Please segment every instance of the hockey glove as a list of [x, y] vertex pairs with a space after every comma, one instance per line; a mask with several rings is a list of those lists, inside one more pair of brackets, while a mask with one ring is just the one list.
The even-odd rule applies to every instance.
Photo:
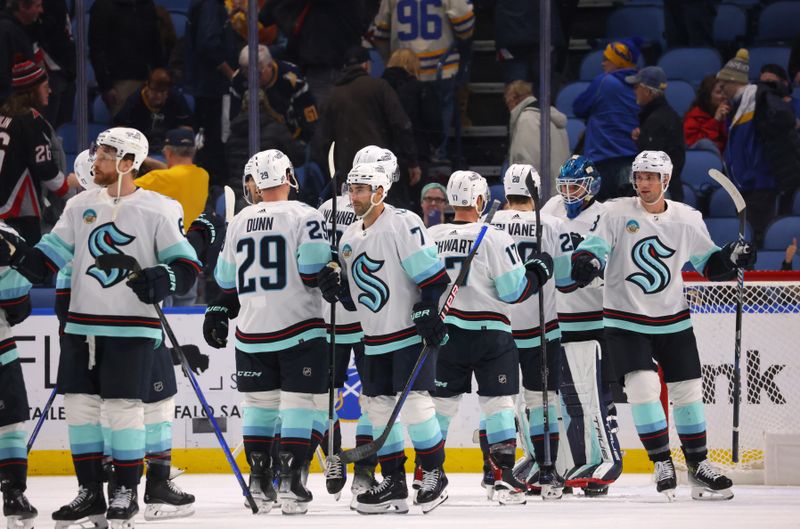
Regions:
[[171, 294], [175, 292], [176, 284], [176, 280], [174, 272], [169, 266], [163, 264], [154, 267], [146, 268], [137, 273], [131, 275], [126, 284], [131, 288], [142, 303], [151, 304], [158, 303], [162, 301]]
[[444, 322], [439, 316], [437, 303], [430, 301], [420, 301], [413, 306], [411, 318], [416, 328], [417, 333], [427, 345], [434, 347], [445, 345], [448, 340], [447, 328]]
[[203, 333], [206, 343], [213, 348], [220, 349], [226, 347], [229, 325], [228, 308], [220, 306], [209, 306], [206, 311], [203, 326]]
[[754, 268], [757, 256], [757, 251], [755, 246], [746, 242], [735, 241], [727, 244], [720, 250], [723, 254], [730, 262], [734, 268], [750, 270]]
[[0, 302], [0, 308], [5, 312], [6, 320], [11, 327], [22, 322], [31, 314], [32, 305], [29, 297], [27, 294], [20, 298], [13, 299]]
[[0, 238], [3, 238], [0, 242], [0, 266], [14, 266], [30, 249], [25, 240], [14, 233], [0, 229]]
[[335, 303], [339, 298], [339, 293], [341, 285], [341, 270], [337, 262], [331, 261], [324, 267], [320, 271], [317, 276], [318, 286], [322, 293], [323, 298], [329, 303]]
[[596, 278], [600, 276], [601, 270], [601, 265], [599, 259], [589, 252], [584, 251], [573, 254], [572, 259], [572, 266], [571, 277], [579, 287], [583, 287], [589, 284]]
[[551, 278], [552, 278], [554, 265], [552, 257], [546, 252], [534, 254], [525, 264], [526, 270], [535, 274], [539, 281], [539, 289]]
[[[209, 359], [208, 355], [202, 354], [197, 346], [192, 344], [182, 345], [181, 349], [191, 369], [195, 374], [199, 375], [207, 369], [209, 365]], [[174, 365], [181, 365], [181, 360], [177, 348], [170, 349]]]

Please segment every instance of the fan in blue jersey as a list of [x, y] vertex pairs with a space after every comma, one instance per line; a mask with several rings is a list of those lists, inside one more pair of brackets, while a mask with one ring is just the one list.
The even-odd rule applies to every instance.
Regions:
[[[448, 428], [464, 393], [470, 393], [472, 376], [477, 380], [481, 419], [485, 425], [494, 494], [501, 504], [525, 503], [525, 485], [517, 482], [513, 475], [516, 447], [513, 395], [519, 392], [519, 359], [511, 331], [511, 304], [522, 302], [538, 292], [552, 275], [551, 256], [535, 252], [526, 264], [520, 259], [515, 242], [509, 234], [498, 228], [490, 227], [486, 232], [466, 278], [445, 319], [450, 337], [438, 354], [435, 406], [443, 437], [447, 437]], [[488, 187], [484, 178], [473, 171], [456, 171], [451, 175], [447, 187], [448, 201], [455, 211], [454, 222], [434, 226], [429, 230], [449, 271], [456, 275], [483, 226], [479, 219], [488, 201]]]
[[[227, 344], [229, 319], [237, 319], [234, 341], [238, 390], [244, 394], [243, 433], [245, 452], [251, 468], [249, 488], [261, 512], [269, 512], [276, 498], [281, 498], [283, 514], [304, 514], [313, 498], [306, 486], [307, 466], [313, 453], [312, 434], [315, 417], [327, 413], [327, 350], [322, 298], [317, 287], [317, 273], [332, 259], [323, 217], [318, 211], [303, 203], [288, 199], [291, 188], [297, 188], [293, 167], [287, 156], [278, 150], [271, 149], [256, 154], [246, 164], [242, 182], [252, 178], [262, 200], [241, 210], [229, 224], [223, 249], [216, 265], [215, 278], [222, 291], [220, 297], [207, 308], [203, 330], [206, 341], [211, 347], [224, 348]], [[277, 455], [281, 482], [276, 493], [273, 487], [273, 443], [280, 433]]]
[[661, 387], [655, 365], [661, 365], [673, 407], [674, 421], [687, 463], [693, 499], [732, 499], [731, 480], [718, 472], [708, 461], [700, 363], [688, 305], [683, 292], [682, 267], [688, 261], [709, 280], [732, 279], [740, 268], [753, 268], [757, 250], [749, 243], [732, 242], [720, 249], [711, 240], [700, 213], [686, 205], [663, 198], [674, 168], [669, 157], [661, 151], [642, 151], [633, 162], [631, 181], [638, 196], [609, 201], [602, 216], [573, 254], [572, 277], [579, 286], [588, 285], [604, 272], [605, 284], [603, 305], [606, 343], [617, 375], [626, 392], [639, 437], [655, 467], [656, 488], [670, 499], [674, 498], [677, 481], [670, 453], [667, 421], [659, 398]]
[[[602, 320], [603, 290], [599, 278], [597, 288], [578, 288], [574, 285], [560, 289], [556, 296], [559, 324], [562, 333], [561, 342], [564, 352], [560, 393], [565, 420], [560, 423], [567, 442], [567, 448], [559, 458], [565, 471], [566, 486], [582, 487], [586, 495], [593, 496], [607, 494], [609, 486], [622, 472], [622, 461], [617, 437], [616, 412], [610, 387], [614, 379], [613, 368], [609, 354], [601, 354], [606, 350]], [[572, 251], [597, 223], [606, 206], [594, 199], [600, 187], [600, 176], [592, 162], [584, 156], [575, 155], [564, 163], [557, 178], [558, 195], [549, 200], [541, 211], [561, 219], [559, 243], [564, 250]]]
[[[320, 276], [320, 286], [327, 301], [340, 299], [349, 310], [356, 310], [364, 332], [365, 356], [362, 383], [363, 407], [369, 415], [376, 438], [382, 433], [396, 402], [396, 396], [403, 388], [419, 355], [424, 342], [435, 350], [422, 367], [403, 409], [403, 418], [423, 472], [422, 484], [415, 501], [427, 513], [447, 498], [447, 479], [443, 470], [444, 446], [431, 395], [435, 388], [435, 368], [436, 348], [446, 341], [446, 326], [438, 315], [438, 300], [450, 281], [434, 242], [419, 218], [413, 213], [386, 205], [383, 201], [392, 184], [392, 169], [382, 162], [359, 164], [350, 171], [347, 179], [350, 201], [359, 220], [349, 226], [339, 242], [339, 258], [342, 268], [327, 266]], [[362, 513], [408, 512], [408, 493], [404, 468], [403, 433], [399, 423], [395, 423], [387, 440], [378, 453], [384, 481], [356, 497], [356, 509]]]
[[[135, 129], [116, 127], [99, 134], [93, 153], [96, 189], [84, 191], [69, 201], [56, 226], [33, 248], [14, 240], [15, 251], [9, 260], [12, 267], [36, 284], [47, 281], [51, 275], [72, 262], [71, 294], [67, 313], [57, 383], [64, 396], [71, 450], [80, 489], [76, 499], [52, 514], [58, 528], [83, 523], [105, 524], [107, 520], [113, 528], [133, 526], [133, 517], [138, 511], [138, 486], [146, 444], [143, 400], [148, 396], [155, 351], [162, 339], [161, 323], [153, 305], [175, 292], [184, 293], [192, 286], [200, 269], [194, 250], [183, 235], [180, 204], [157, 193], [137, 188], [132, 182], [148, 153], [148, 144], [143, 134]], [[108, 510], [102, 489], [103, 434], [101, 424], [101, 407], [109, 420], [114, 471], [111, 495]], [[127, 270], [97, 268], [96, 257], [109, 254], [123, 254], [133, 256], [144, 269], [130, 278]]]

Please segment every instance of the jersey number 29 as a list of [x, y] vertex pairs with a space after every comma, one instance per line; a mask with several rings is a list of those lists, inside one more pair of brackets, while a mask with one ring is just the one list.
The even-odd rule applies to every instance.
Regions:
[[[263, 237], [257, 242], [252, 238], [245, 238], [238, 241], [237, 248], [237, 253], [245, 252], [244, 258], [238, 271], [239, 294], [256, 292], [257, 284], [265, 291], [280, 290], [286, 287], [286, 241], [281, 235], [268, 235]], [[256, 261], [257, 257], [260, 270], [249, 278], [247, 274]]]

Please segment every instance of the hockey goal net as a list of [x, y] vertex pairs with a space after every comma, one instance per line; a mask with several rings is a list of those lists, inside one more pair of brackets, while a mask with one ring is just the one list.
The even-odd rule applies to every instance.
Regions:
[[[721, 469], [733, 474], [734, 480], [740, 482], [764, 483], [766, 463], [770, 456], [766, 451], [767, 437], [771, 434], [800, 434], [800, 272], [747, 272], [745, 279], [742, 333], [739, 462], [734, 464], [731, 457], [733, 404], [733, 371], [737, 282], [707, 282], [698, 274], [684, 273], [685, 292], [690, 308], [702, 366], [703, 388], [710, 460]], [[685, 465], [677, 434], [671, 425], [672, 452], [675, 464]]]

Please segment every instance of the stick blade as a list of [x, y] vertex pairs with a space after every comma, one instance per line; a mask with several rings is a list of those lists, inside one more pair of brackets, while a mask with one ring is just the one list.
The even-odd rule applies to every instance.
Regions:
[[708, 175], [715, 181], [729, 194], [734, 203], [738, 214], [746, 209], [746, 203], [741, 194], [732, 181], [720, 171], [712, 168], [708, 170]]
[[233, 219], [235, 212], [235, 195], [233, 190], [229, 186], [224, 186], [225, 221], [228, 225]]
[[380, 447], [377, 444], [375, 440], [371, 442], [348, 450], [343, 451], [339, 454], [332, 457], [339, 457], [343, 464], [353, 463], [364, 459], [377, 453]]
[[123, 254], [104, 254], [96, 257], [95, 265], [99, 268], [103, 270], [119, 269], [137, 272], [141, 269], [135, 257]]
[[332, 141], [328, 152], [328, 167], [331, 179], [335, 178], [335, 141]]

